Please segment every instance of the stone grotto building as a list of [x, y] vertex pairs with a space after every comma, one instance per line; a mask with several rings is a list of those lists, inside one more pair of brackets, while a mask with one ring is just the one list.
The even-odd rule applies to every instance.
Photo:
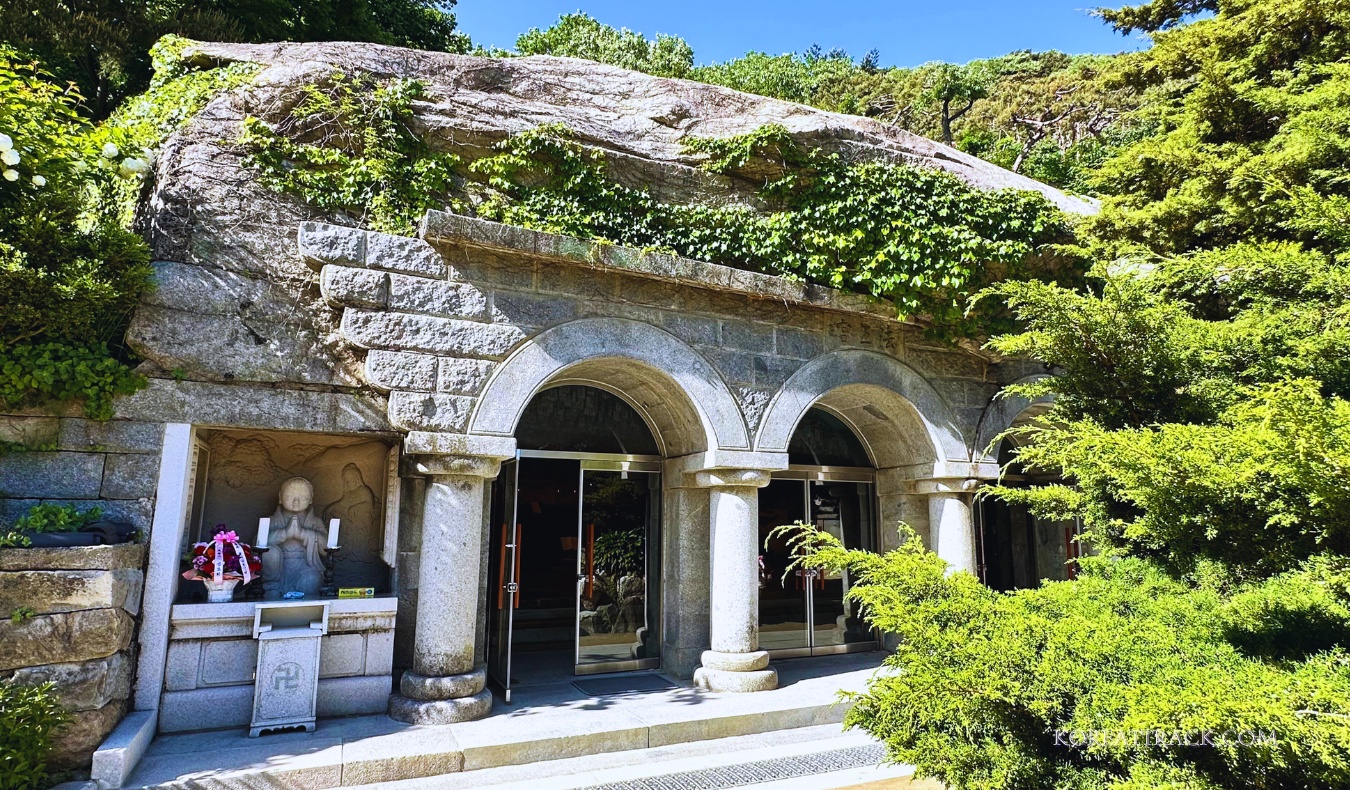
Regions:
[[616, 178], [664, 195], [753, 202], [753, 184], [699, 170], [677, 143], [682, 135], [725, 136], [780, 122], [807, 145], [883, 155], [950, 171], [979, 187], [1036, 189], [1068, 212], [1091, 213], [1092, 205], [887, 125], [711, 87], [553, 57], [494, 60], [352, 44], [196, 45], [183, 56], [195, 68], [247, 60], [263, 67], [251, 84], [219, 96], [162, 147], [138, 220], [154, 247], [155, 284], [132, 321], [130, 336], [150, 385], [118, 402], [113, 421], [94, 424], [72, 409], [0, 416], [1, 437], [54, 448], [0, 457], [0, 524], [40, 501], [95, 503], [144, 532], [144, 592], [119, 654], [132, 656], [118, 709], [130, 714], [94, 760], [95, 779], [116, 787], [152, 734], [249, 725], [255, 702], [257, 592], [241, 589], [231, 603], [207, 603], [200, 584], [181, 579], [183, 552], [224, 524], [250, 543], [290, 477], [311, 481], [315, 517], [341, 520], [341, 548], [333, 556], [334, 587], [374, 588], [374, 598], [329, 598], [318, 669], [317, 717], [386, 713], [404, 722], [441, 723], [479, 717], [539, 681], [595, 673], [659, 671], [716, 691], [755, 691], [776, 686], [775, 659], [880, 649], [884, 641], [843, 602], [848, 577], [790, 571], [780, 525], [809, 521], [858, 549], [893, 549], [902, 520], [955, 568], [983, 574], [996, 548], [1022, 581], [1065, 572], [1065, 529], [1002, 512], [998, 548], [972, 497], [1000, 468], [994, 440], [1032, 404], [995, 397], [1006, 384], [1047, 373], [1042, 364], [924, 340], [923, 325], [861, 296], [747, 271], [429, 211], [416, 239], [367, 231], [260, 186], [233, 140], [244, 116], [279, 112], [309, 78], [336, 68], [422, 79], [429, 97], [415, 108], [428, 136], [468, 156], [538, 123], [561, 122], [613, 160]]

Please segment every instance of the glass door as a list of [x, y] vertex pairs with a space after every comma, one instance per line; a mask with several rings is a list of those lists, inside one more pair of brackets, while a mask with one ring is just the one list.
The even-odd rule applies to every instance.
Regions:
[[575, 674], [581, 674], [659, 667], [658, 605], [657, 582], [659, 575], [659, 475], [652, 464], [590, 460], [582, 462], [578, 510]]
[[760, 647], [781, 658], [876, 649], [876, 635], [857, 615], [856, 606], [845, 598], [851, 582], [846, 571], [789, 569], [792, 559], [786, 539], [771, 536], [777, 526], [803, 521], [840, 539], [846, 548], [871, 550], [874, 527], [872, 484], [858, 480], [865, 472], [851, 480], [805, 479], [847, 475], [817, 471], [795, 470], [793, 478], [775, 478], [760, 493]]
[[519, 604], [519, 540], [521, 532], [517, 517], [518, 481], [518, 461], [514, 459], [503, 463], [498, 479], [498, 496], [491, 509], [496, 517], [493, 531], [495, 538], [490, 559], [494, 563], [493, 574], [496, 584], [489, 601], [491, 645], [488, 656], [488, 672], [503, 692], [504, 702], [511, 702], [511, 673], [514, 614]]
[[[857, 616], [855, 604], [845, 598], [851, 583], [848, 571], [811, 570], [806, 572], [810, 577], [807, 605], [812, 614], [811, 650], [814, 655], [875, 647], [876, 638], [872, 630]], [[872, 486], [868, 483], [824, 481], [809, 481], [807, 506], [811, 522], [820, 530], [840, 539], [846, 548], [872, 550]]]
[[773, 479], [759, 494], [759, 544], [761, 551], [759, 558], [759, 647], [782, 657], [809, 655], [811, 645], [808, 612], [808, 587], [813, 571], [789, 570], [792, 558], [787, 538], [772, 535], [777, 527], [807, 520], [805, 480]]

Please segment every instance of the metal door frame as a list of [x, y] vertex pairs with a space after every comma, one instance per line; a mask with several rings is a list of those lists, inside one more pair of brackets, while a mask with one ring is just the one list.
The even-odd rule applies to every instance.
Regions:
[[[662, 457], [649, 455], [533, 450], [517, 450], [513, 458], [503, 463], [514, 463], [515, 480], [512, 491], [511, 514], [511, 538], [506, 547], [510, 549], [508, 581], [498, 580], [506, 591], [508, 615], [506, 639], [506, 680], [497, 679], [502, 686], [505, 702], [511, 702], [510, 674], [514, 641], [514, 612], [520, 580], [516, 578], [516, 553], [519, 540], [517, 518], [521, 463], [522, 459], [574, 460], [579, 462], [577, 527], [578, 543], [576, 551], [578, 572], [580, 578], [582, 516], [585, 471], [617, 471], [656, 475], [655, 491], [659, 532], [661, 528]], [[573, 600], [573, 675], [584, 675], [660, 668], [661, 657], [611, 662], [599, 662], [583, 665], [579, 663], [579, 644], [580, 582], [578, 578], [578, 591]], [[664, 601], [659, 601], [657, 612], [657, 629], [662, 625]], [[650, 570], [644, 577], [644, 600], [650, 593]]]
[[[840, 482], [863, 483], [870, 485], [869, 506], [873, 533], [870, 537], [874, 546], [877, 545], [878, 512], [875, 469], [863, 467], [790, 465], [788, 469], [772, 473], [771, 479], [803, 480], [803, 511], [806, 521], [811, 518], [811, 482]], [[806, 647], [788, 648], [768, 651], [771, 658], [791, 658], [875, 651], [880, 648], [880, 636], [870, 641], [821, 646], [815, 646], [814, 599], [814, 581], [819, 575], [819, 570], [810, 569], [804, 570], [806, 597], [805, 609], [806, 619], [807, 643]]]
[[[517, 576], [517, 545], [519, 536], [518, 509], [520, 456], [518, 452], [513, 458], [503, 463], [503, 467], [510, 463], [512, 476], [509, 511], [503, 513], [503, 543], [501, 563], [506, 570], [504, 575], [507, 579], [497, 578], [505, 593], [504, 607], [506, 614], [505, 643], [494, 646], [499, 654], [504, 650], [505, 660], [504, 665], [499, 665], [503, 676], [495, 679], [502, 686], [504, 701], [509, 704], [511, 700], [511, 681], [514, 617], [519, 587]], [[507, 506], [504, 495], [503, 506]]]
[[[573, 634], [574, 646], [574, 675], [579, 676], [660, 668], [661, 657], [598, 662], [583, 664], [580, 660], [580, 632], [581, 594], [585, 576], [582, 565], [584, 538], [584, 505], [585, 477], [587, 472], [617, 472], [655, 475], [657, 496], [661, 489], [661, 464], [659, 459], [648, 456], [606, 456], [602, 454], [586, 454], [586, 458], [580, 459], [578, 485], [577, 540], [576, 558], [577, 564], [577, 591], [574, 602]], [[644, 568], [644, 607], [649, 604], [651, 568]], [[648, 560], [651, 547], [644, 545], [644, 566]], [[661, 517], [658, 509], [658, 524]]]

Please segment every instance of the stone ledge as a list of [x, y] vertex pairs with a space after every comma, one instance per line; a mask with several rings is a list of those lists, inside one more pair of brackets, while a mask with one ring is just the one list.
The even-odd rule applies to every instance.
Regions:
[[[227, 603], [173, 604], [170, 619], [172, 641], [238, 637], [251, 637], [254, 614], [254, 602], [244, 601]], [[382, 596], [368, 599], [318, 599], [329, 604], [329, 633], [337, 633], [393, 630], [398, 604], [397, 596]]]
[[790, 281], [782, 277], [617, 245], [590, 241], [568, 236], [541, 232], [461, 215], [431, 210], [425, 215], [420, 231], [422, 238], [431, 243], [443, 243], [619, 271], [639, 276], [676, 282], [700, 288], [741, 293], [748, 296], [811, 306], [821, 309], [865, 314], [895, 319], [895, 308], [878, 300], [814, 284]]
[[43, 570], [99, 570], [140, 569], [144, 562], [146, 548], [143, 544], [127, 543], [126, 544], [83, 547], [47, 548], [0, 548], [0, 571]]

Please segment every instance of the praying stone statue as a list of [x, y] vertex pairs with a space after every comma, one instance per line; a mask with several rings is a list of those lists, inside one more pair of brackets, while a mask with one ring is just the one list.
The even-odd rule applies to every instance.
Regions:
[[264, 596], [268, 599], [279, 599], [287, 592], [296, 591], [303, 592], [306, 598], [318, 597], [322, 586], [324, 570], [321, 555], [327, 536], [325, 527], [313, 510], [314, 490], [309, 480], [294, 476], [283, 483], [280, 490], [278, 507], [272, 516], [268, 541], [269, 551], [262, 556]]

